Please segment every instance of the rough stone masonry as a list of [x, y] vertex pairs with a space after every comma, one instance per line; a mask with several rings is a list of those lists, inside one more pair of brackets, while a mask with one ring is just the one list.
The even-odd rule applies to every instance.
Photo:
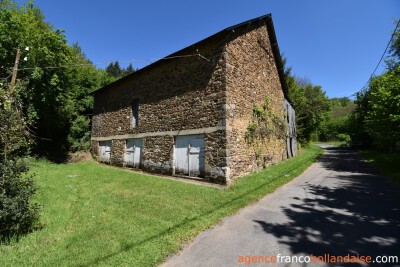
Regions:
[[[288, 157], [287, 136], [275, 134], [262, 141], [257, 148], [246, 140], [245, 135], [249, 124], [253, 118], [253, 104], [262, 105], [267, 97], [269, 101], [269, 111], [287, 123], [287, 127], [295, 124], [288, 121], [285, 102], [286, 88], [283, 75], [282, 65], [274, 31], [271, 15], [266, 15], [226, 29], [131, 74], [94, 92], [94, 114], [92, 120], [92, 152], [99, 160], [105, 152], [107, 162], [113, 165], [124, 166], [126, 162], [127, 140], [136, 139], [141, 141], [139, 167], [147, 171], [171, 175], [177, 175], [178, 162], [188, 160], [188, 174], [192, 168], [198, 168], [197, 176], [213, 182], [228, 183], [234, 178]], [[177, 139], [186, 136], [188, 141], [187, 157], [178, 150]], [[190, 140], [195, 138], [202, 140], [196, 153]], [[104, 141], [109, 141], [110, 147], [103, 148]]]

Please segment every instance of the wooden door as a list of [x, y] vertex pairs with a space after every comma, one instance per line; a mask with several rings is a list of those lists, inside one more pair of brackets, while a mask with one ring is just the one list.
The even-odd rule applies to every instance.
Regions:
[[100, 141], [99, 144], [99, 160], [102, 162], [110, 162], [111, 152], [111, 141]]
[[127, 140], [126, 141], [126, 147], [124, 161], [126, 166], [130, 166], [135, 168], [139, 168], [141, 164], [142, 154], [142, 139], [129, 139]]
[[204, 151], [204, 135], [187, 135], [185, 136], [176, 136], [175, 141], [174, 159], [175, 161], [175, 174], [181, 174], [193, 177], [203, 177], [204, 175], [205, 156]]

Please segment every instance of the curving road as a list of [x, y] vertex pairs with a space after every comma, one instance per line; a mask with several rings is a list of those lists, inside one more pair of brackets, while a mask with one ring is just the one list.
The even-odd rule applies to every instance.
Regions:
[[[371, 256], [373, 261], [378, 256], [398, 256], [398, 263], [386, 263], [381, 266], [400, 266], [400, 190], [390, 183], [354, 151], [332, 147], [325, 147], [325, 153], [320, 159], [301, 175], [255, 204], [245, 208], [236, 214], [225, 219], [213, 229], [203, 232], [189, 245], [184, 248], [179, 255], [172, 256], [162, 266], [300, 266], [376, 266], [381, 264], [368, 264], [354, 263], [350, 264], [318, 263], [313, 264], [299, 263], [287, 263], [287, 256], [303, 256], [296, 260], [307, 260], [304, 256], [312, 255], [348, 256]], [[280, 263], [265, 263], [278, 255]], [[251, 258], [246, 256], [263, 256], [264, 263], [260, 257], [251, 262]]]

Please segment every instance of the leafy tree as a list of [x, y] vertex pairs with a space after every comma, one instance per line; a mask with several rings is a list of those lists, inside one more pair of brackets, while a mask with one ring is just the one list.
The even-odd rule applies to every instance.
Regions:
[[329, 99], [329, 103], [331, 107], [331, 109], [326, 120], [323, 121], [320, 126], [318, 132], [318, 140], [323, 141], [336, 141], [343, 138], [346, 135], [347, 139], [350, 132], [349, 121], [349, 117], [354, 109], [355, 105], [353, 101], [346, 97], [336, 98]]
[[349, 117], [345, 116], [334, 118], [330, 116], [329, 115], [328, 119], [324, 120], [321, 124], [318, 130], [318, 140], [321, 141], [335, 141], [339, 140], [339, 136], [342, 135], [349, 135], [350, 131], [349, 124]]
[[2, 1], [3, 11], [1, 12], [0, 27], [4, 37], [6, 37], [1, 39], [1, 46], [5, 52], [5, 57], [1, 58], [1, 62], [14, 62], [15, 54], [17, 48], [29, 47], [28, 62], [21, 61], [19, 66], [22, 70], [18, 71], [18, 78], [24, 80], [23, 86], [19, 86], [17, 93], [21, 96], [29, 122], [36, 127], [35, 133], [39, 138], [36, 143], [38, 148], [56, 151], [65, 151], [65, 145], [63, 140], [67, 134], [68, 128], [68, 122], [71, 118], [70, 113], [71, 110], [67, 100], [70, 93], [67, 89], [69, 81], [65, 69], [57, 68], [59, 66], [68, 66], [71, 62], [69, 59], [73, 56], [73, 51], [66, 43], [64, 34], [58, 30], [53, 30], [52, 26], [44, 21], [44, 17], [39, 9], [30, 3], [19, 7], [14, 3], [10, 3], [10, 1]]
[[369, 134], [374, 141], [375, 145], [381, 148], [400, 148], [400, 69], [400, 65], [394, 70], [392, 70], [372, 79], [370, 83], [369, 89], [365, 97], [368, 102], [368, 109], [365, 118], [365, 123]]
[[328, 118], [330, 107], [327, 96], [320, 86], [315, 86], [309, 81], [295, 77], [291, 72], [291, 67], [287, 67], [286, 65], [287, 60], [283, 57], [284, 70], [285, 76], [289, 91], [288, 94], [290, 100], [296, 112], [297, 138], [300, 143], [304, 145], [311, 141], [318, 133], [319, 128], [322, 124]]
[[394, 38], [389, 49], [390, 53], [389, 57], [386, 61], [387, 65], [387, 71], [381, 75], [371, 79], [369, 83], [369, 87], [365, 90], [357, 94], [356, 107], [351, 117], [351, 127], [353, 130], [351, 134], [352, 139], [356, 141], [359, 140], [365, 143], [372, 143], [377, 147], [383, 149], [400, 149], [400, 57], [400, 29], [393, 33]]
[[328, 119], [330, 107], [327, 97], [321, 86], [315, 86], [308, 82], [306, 84], [299, 86], [297, 92], [289, 92], [289, 96], [292, 100], [293, 95], [293, 101], [296, 112], [297, 119], [298, 125], [298, 133], [300, 137], [300, 142], [305, 143], [317, 138], [318, 130], [322, 123], [324, 121]]
[[[77, 44], [72, 46], [68, 45], [63, 31], [56, 30], [48, 23], [44, 21], [44, 17], [40, 9], [29, 2], [25, 5], [20, 6], [9, 0], [1, 0], [0, 5], [0, 61], [4, 65], [0, 69], [0, 76], [9, 79], [17, 48], [22, 51], [22, 58], [28, 56], [28, 62], [21, 61], [18, 73], [18, 89], [16, 93], [20, 96], [28, 122], [35, 127], [35, 134], [36, 138], [33, 152], [48, 156], [54, 159], [62, 160], [67, 152], [71, 149], [83, 149], [87, 147], [90, 128], [89, 118], [93, 104], [93, 100], [89, 93], [95, 89], [109, 82], [110, 78], [104, 70], [97, 70], [86, 57]], [[29, 52], [25, 51], [24, 47], [29, 47]], [[81, 123], [84, 117], [85, 123]]]
[[351, 138], [354, 143], [362, 143], [365, 145], [372, 143], [372, 139], [367, 129], [365, 122], [365, 118], [367, 114], [368, 106], [369, 104], [367, 98], [365, 97], [366, 93], [365, 91], [357, 94], [357, 97], [355, 101], [355, 109], [349, 117], [349, 126], [350, 124], [349, 130]]
[[[389, 58], [386, 59], [386, 62], [388, 70], [396, 70], [400, 65], [400, 31], [398, 28], [393, 34], [393, 39], [391, 44], [389, 48]], [[394, 22], [397, 24], [398, 22], [399, 21]]]
[[0, 242], [7, 241], [11, 238], [28, 232], [32, 230], [38, 220], [39, 208], [37, 204], [33, 203], [31, 199], [36, 190], [31, 176], [27, 175], [28, 167], [21, 157], [26, 155], [29, 142], [27, 136], [27, 132], [26, 123], [22, 114], [21, 106], [18, 100], [8, 92], [8, 85], [0, 84], [0, 187]]
[[70, 108], [70, 112], [71, 117], [69, 121], [69, 130], [67, 138], [67, 145], [70, 151], [88, 150], [90, 145], [90, 117], [93, 107], [93, 98], [90, 94], [92, 91], [112, 81], [111, 79], [105, 71], [96, 69], [87, 58], [85, 54], [81, 50], [77, 43], [73, 45], [74, 53], [72, 60], [83, 67], [66, 69], [69, 81], [69, 102], [67, 102]]
[[354, 101], [353, 101], [346, 97], [341, 97], [343, 98], [333, 98], [329, 100], [329, 101], [331, 105], [331, 109], [330, 114], [333, 119], [337, 118], [348, 117], [354, 109], [355, 107]]

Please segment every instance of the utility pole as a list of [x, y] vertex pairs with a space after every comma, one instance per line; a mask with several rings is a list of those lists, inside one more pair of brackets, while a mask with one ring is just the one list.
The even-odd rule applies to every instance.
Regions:
[[20, 50], [18, 47], [15, 62], [15, 63], [12, 74], [12, 78], [10, 86], [10, 90], [11, 94], [13, 93], [16, 81], [17, 74], [18, 68], [20, 57]]

